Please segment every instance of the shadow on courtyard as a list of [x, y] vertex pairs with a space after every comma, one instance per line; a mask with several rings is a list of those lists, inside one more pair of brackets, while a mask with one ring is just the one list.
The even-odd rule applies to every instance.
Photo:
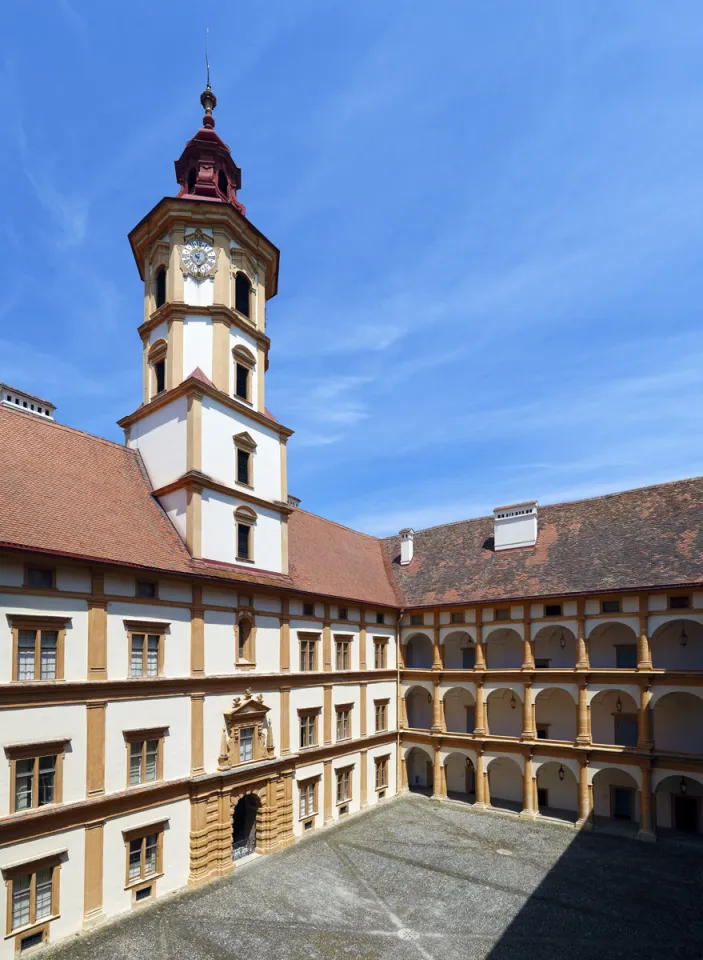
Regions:
[[655, 845], [628, 838], [583, 830], [578, 833], [507, 927], [500, 939], [486, 956], [486, 960], [557, 960], [561, 958], [611, 960], [628, 958], [703, 958], [703, 845], [694, 841], [661, 840]]

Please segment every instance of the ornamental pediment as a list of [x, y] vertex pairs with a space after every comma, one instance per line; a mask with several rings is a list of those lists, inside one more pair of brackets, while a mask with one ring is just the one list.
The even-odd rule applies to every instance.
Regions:
[[219, 768], [224, 769], [248, 762], [260, 760], [272, 757], [274, 753], [272, 728], [266, 716], [270, 708], [264, 704], [262, 695], [254, 697], [251, 690], [247, 690], [244, 698], [234, 697], [232, 709], [224, 715], [225, 727], [223, 733], [219, 761]]

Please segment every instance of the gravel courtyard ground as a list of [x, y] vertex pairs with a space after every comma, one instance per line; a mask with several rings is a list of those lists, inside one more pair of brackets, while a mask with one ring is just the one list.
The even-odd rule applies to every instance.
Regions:
[[703, 861], [700, 847], [665, 842], [649, 845], [626, 839], [529, 824], [410, 796], [309, 838], [283, 853], [250, 862], [228, 879], [144, 909], [85, 937], [75, 938], [49, 952], [52, 960], [300, 960], [583, 960], [703, 958]]

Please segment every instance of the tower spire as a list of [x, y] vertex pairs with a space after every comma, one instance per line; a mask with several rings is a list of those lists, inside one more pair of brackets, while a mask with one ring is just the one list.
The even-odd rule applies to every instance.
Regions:
[[205, 54], [206, 66], [206, 88], [201, 95], [200, 101], [205, 111], [203, 122], [203, 127], [210, 129], [214, 128], [215, 122], [213, 115], [213, 111], [217, 103], [216, 97], [212, 91], [210, 81], [210, 69], [208, 51], [209, 27], [206, 30]]

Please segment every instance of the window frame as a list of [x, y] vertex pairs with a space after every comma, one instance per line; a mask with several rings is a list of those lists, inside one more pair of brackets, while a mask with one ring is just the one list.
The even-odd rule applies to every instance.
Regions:
[[[616, 661], [615, 669], [635, 670], [637, 668], [638, 658], [638, 647], [637, 643], [627, 643], [625, 644], [614, 644]], [[634, 653], [633, 662], [627, 666], [622, 666], [618, 664], [618, 657], [620, 652], [625, 650], [627, 650], [631, 657]]]
[[[341, 636], [335, 635], [334, 639], [335, 647], [335, 671], [340, 672], [346, 672], [352, 669], [352, 638], [345, 636]], [[346, 663], [346, 665], [340, 667], [340, 662]], [[343, 654], [340, 661], [340, 653]]]
[[[144, 887], [148, 887], [163, 875], [163, 841], [165, 829], [169, 822], [168, 818], [144, 826], [122, 831], [123, 841], [125, 845], [125, 880], [124, 889], [133, 891], [133, 904], [135, 903], [134, 894]], [[144, 875], [146, 863], [146, 839], [155, 834], [157, 838], [156, 851], [156, 871], [152, 874]], [[130, 858], [130, 844], [136, 840], [141, 840], [140, 869], [140, 877], [131, 879], [129, 874]]]
[[[233, 308], [236, 313], [252, 323], [252, 317], [253, 295], [254, 286], [253, 282], [245, 270], [237, 269], [233, 280]], [[248, 312], [241, 311], [237, 305], [237, 282], [240, 276], [244, 278], [248, 285], [247, 295], [248, 303]]]
[[[235, 528], [235, 558], [238, 563], [254, 563], [254, 542], [255, 538], [254, 534], [257, 518], [256, 513], [249, 507], [241, 506], [236, 508], [234, 512]], [[248, 551], [248, 557], [240, 553], [240, 530], [244, 528], [248, 529], [248, 537], [247, 541]]]
[[[154, 312], [166, 304], [167, 300], [167, 293], [168, 273], [166, 264], [161, 263], [156, 265], [154, 276]], [[163, 290], [160, 289], [161, 278], [163, 278]], [[163, 299], [161, 299], [161, 293], [163, 293]]]
[[385, 637], [373, 637], [374, 655], [374, 669], [381, 670], [388, 669], [388, 656], [389, 640]]
[[302, 601], [302, 616], [307, 617], [315, 617], [315, 603], [307, 601]]
[[[677, 593], [668, 595], [667, 600], [667, 606], [668, 610], [692, 610], [691, 594], [687, 593]], [[672, 601], [684, 601], [686, 602], [676, 604]]]
[[[388, 732], [388, 707], [390, 703], [390, 698], [374, 699], [374, 727], [376, 733], [384, 732]], [[379, 726], [379, 715], [382, 717], [383, 726]]]
[[[353, 798], [353, 778], [354, 764], [343, 767], [335, 768], [335, 775], [336, 787], [335, 792], [336, 806], [338, 807], [351, 802]], [[343, 794], [345, 785], [347, 793], [340, 797], [340, 785], [342, 789]]]
[[[256, 359], [250, 351], [245, 347], [241, 345], [236, 345], [232, 351], [234, 368], [233, 373], [234, 378], [233, 389], [233, 397], [249, 405], [252, 405], [253, 387], [253, 378], [256, 367]], [[246, 374], [246, 391], [244, 396], [238, 392], [238, 369], [241, 368]]]
[[[38, 616], [7, 614], [12, 634], [12, 683], [48, 683], [64, 680], [64, 659], [65, 637], [66, 628], [72, 623], [72, 617]], [[34, 671], [35, 676], [31, 679], [19, 679], [19, 635], [21, 630], [35, 630]], [[57, 633], [55, 667], [55, 676], [51, 678], [41, 679], [41, 635], [43, 631]], [[37, 667], [40, 673], [37, 678]]]
[[[126, 786], [129, 791], [134, 789], [163, 781], [164, 742], [169, 730], [168, 726], [123, 731], [126, 751]], [[157, 741], [156, 768], [155, 778], [147, 780], [146, 775], [147, 749], [148, 742]], [[131, 767], [132, 745], [141, 743], [140, 778], [138, 783], [131, 783]]]
[[[49, 590], [53, 591], [57, 589], [56, 582], [56, 567], [40, 563], [32, 563], [26, 562], [23, 568], [23, 587], [30, 590], [36, 591]], [[30, 571], [39, 571], [45, 574], [49, 573], [51, 578], [51, 582], [50, 586], [44, 586], [34, 585], [30, 583]]]
[[[601, 614], [617, 614], [622, 612], [622, 604], [620, 599], [609, 599], [601, 601]], [[615, 605], [614, 609], [606, 610], [606, 604], [613, 604]]]
[[[545, 603], [543, 609], [543, 616], [546, 618], [563, 617], [563, 603]], [[550, 608], [552, 612], [549, 612]]]
[[[299, 790], [299, 807], [298, 818], [300, 821], [307, 820], [314, 818], [318, 815], [319, 811], [318, 805], [320, 776], [318, 775], [298, 782]], [[308, 809], [307, 799], [306, 801], [306, 812], [302, 813], [303, 805], [303, 793], [307, 793], [312, 789], [312, 810]]]
[[[254, 461], [257, 448], [257, 444], [248, 433], [245, 431], [234, 436], [233, 440], [235, 452], [235, 466], [234, 475], [236, 484], [254, 489]], [[239, 480], [239, 453], [247, 454], [247, 480]]]
[[[313, 708], [302, 708], [298, 710], [299, 744], [299, 749], [304, 750], [319, 746], [319, 718], [321, 714], [321, 707]], [[305, 723], [306, 737], [308, 737], [312, 729], [312, 741], [303, 745], [303, 727]], [[312, 721], [312, 725], [310, 727], [310, 721]]]
[[[389, 785], [388, 781], [390, 754], [386, 754], [374, 758], [374, 762], [375, 768], [374, 773], [375, 791], [378, 792], [388, 789]], [[379, 770], [381, 770], [383, 782], [379, 784]]]
[[411, 612], [410, 617], [410, 626], [424, 626], [424, 615], [420, 613], [412, 614]]
[[353, 724], [352, 717], [353, 703], [335, 704], [335, 742], [342, 742], [352, 739], [353, 735]]
[[[149, 399], [152, 400], [163, 393], [168, 389], [168, 365], [167, 361], [168, 347], [167, 341], [163, 339], [157, 339], [154, 343], [150, 345], [147, 356], [147, 360], [149, 369]], [[163, 378], [164, 384], [162, 390], [157, 390], [158, 382], [157, 365], [163, 362]]]
[[[6, 939], [12, 937], [24, 937], [33, 932], [44, 932], [44, 943], [48, 938], [49, 923], [60, 915], [60, 867], [66, 851], [61, 851], [50, 855], [2, 869], [2, 873], [7, 892], [6, 913]], [[17, 880], [30, 876], [30, 922], [20, 926], [13, 926], [13, 907], [14, 885]], [[36, 919], [36, 892], [37, 874], [45, 870], [51, 870], [51, 910], [47, 916]]]
[[465, 611], [451, 611], [450, 614], [450, 624], [453, 625], [465, 623]]
[[[158, 580], [153, 580], [142, 578], [135, 578], [135, 596], [139, 599], [159, 600]], [[153, 593], [140, 593], [140, 589], [146, 587], [153, 588]]]
[[[493, 618], [495, 622], [504, 622], [512, 620], [511, 609], [508, 607], [500, 607], [494, 608]], [[545, 609], [546, 611], [546, 604]]]
[[[4, 750], [10, 766], [10, 813], [25, 812], [43, 807], [54, 806], [62, 802], [63, 790], [63, 766], [66, 747], [71, 742], [70, 738], [62, 738], [57, 740], [5, 745]], [[16, 805], [17, 797], [17, 774], [16, 769], [17, 763], [25, 760], [34, 760], [32, 779], [32, 801], [29, 807], [18, 810]], [[53, 799], [50, 804], [38, 804], [39, 782], [39, 760], [48, 756], [55, 757], [53, 792]]]
[[[164, 668], [166, 637], [171, 622], [159, 622], [124, 620], [123, 624], [127, 635], [127, 649], [128, 653], [127, 670], [127, 677], [130, 681], [151, 680], [164, 675]], [[142, 674], [132, 674], [133, 650], [134, 636], [144, 636], [144, 641], [142, 653]], [[157, 663], [157, 674], [148, 674], [148, 639], [150, 637], [158, 636]]]
[[375, 621], [377, 625], [381, 625], [385, 624], [385, 613], [381, 611], [377, 611], [376, 614], [376, 621]]
[[[298, 632], [299, 648], [299, 672], [304, 673], [317, 672], [318, 668], [319, 644], [320, 638], [319, 634], [306, 633]], [[304, 667], [304, 652], [303, 645], [305, 644], [309, 647], [306, 651], [308, 664], [310, 661], [310, 652], [312, 652], [312, 658], [313, 665]], [[312, 651], [309, 648], [312, 643]]]
[[[235, 626], [235, 664], [242, 669], [253, 669], [256, 664], [256, 634], [257, 630], [254, 613], [249, 609], [238, 614]], [[243, 622], [249, 623], [249, 632], [243, 646], [243, 652], [240, 656], [240, 629]]]

